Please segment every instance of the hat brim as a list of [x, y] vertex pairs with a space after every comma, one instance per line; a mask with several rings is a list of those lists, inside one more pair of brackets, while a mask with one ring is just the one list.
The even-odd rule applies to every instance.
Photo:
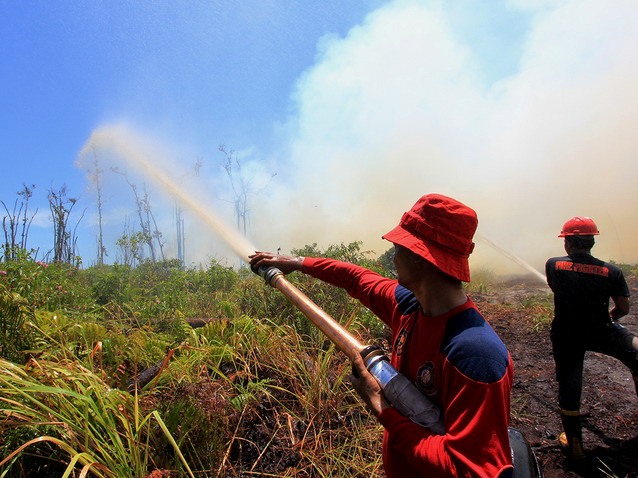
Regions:
[[416, 238], [413, 234], [409, 232], [400, 225], [399, 225], [381, 237], [382, 238], [406, 248], [425, 259], [446, 274], [458, 280], [465, 282], [470, 282], [470, 277], [469, 256], [461, 255], [453, 253], [448, 250], [444, 250], [433, 243]]

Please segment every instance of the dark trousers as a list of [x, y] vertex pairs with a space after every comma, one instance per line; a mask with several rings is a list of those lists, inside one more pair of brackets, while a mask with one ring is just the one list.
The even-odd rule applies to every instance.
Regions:
[[586, 350], [601, 353], [616, 358], [631, 370], [635, 382], [638, 380], [638, 352], [630, 345], [634, 335], [618, 323], [609, 326], [600, 328], [585, 335], [561, 332], [553, 330], [551, 335], [553, 352], [556, 368], [556, 377], [559, 388], [559, 404], [562, 410], [576, 411], [580, 409], [582, 386], [584, 357]]

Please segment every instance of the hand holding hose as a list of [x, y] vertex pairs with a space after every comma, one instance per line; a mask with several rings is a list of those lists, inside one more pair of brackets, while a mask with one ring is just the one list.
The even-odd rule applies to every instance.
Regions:
[[292, 272], [301, 270], [303, 262], [303, 257], [280, 255], [267, 252], [255, 251], [255, 253], [249, 256], [251, 268], [256, 269], [260, 267], [275, 267], [285, 274]]
[[376, 378], [368, 371], [361, 356], [356, 354], [352, 362], [353, 372], [348, 378], [351, 384], [357, 393], [365, 403], [370, 411], [377, 417], [378, 417], [382, 410], [390, 406], [384, 396], [380, 385]]

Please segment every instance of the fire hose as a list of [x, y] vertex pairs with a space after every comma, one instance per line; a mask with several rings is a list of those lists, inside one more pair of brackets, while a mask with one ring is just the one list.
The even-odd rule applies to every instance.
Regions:
[[312, 301], [296, 287], [287, 280], [282, 272], [275, 267], [261, 267], [252, 270], [262, 277], [267, 284], [277, 289], [327, 336], [329, 340], [352, 360], [360, 354], [368, 371], [378, 381], [385, 399], [402, 414], [414, 422], [439, 435], [443, 435], [445, 431], [438, 406], [421, 393], [415, 385], [404, 375], [398, 372], [390, 363], [388, 358], [379, 347], [363, 345], [339, 323]]

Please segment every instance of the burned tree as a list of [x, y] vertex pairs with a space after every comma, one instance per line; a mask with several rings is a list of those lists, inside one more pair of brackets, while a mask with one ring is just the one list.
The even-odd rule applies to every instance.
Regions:
[[[225, 155], [225, 159], [222, 165], [228, 177], [233, 195], [233, 200], [235, 216], [237, 221], [237, 230], [246, 236], [247, 232], [248, 212], [249, 212], [248, 203], [248, 198], [250, 194], [256, 193], [252, 188], [252, 184], [246, 177], [242, 169], [242, 164], [237, 155], [236, 150], [227, 150], [224, 145], [220, 145], [217, 149]], [[268, 179], [268, 183], [277, 175], [273, 172]], [[263, 191], [267, 185], [267, 183], [257, 191]]]
[[[162, 238], [162, 234], [158, 227], [155, 217], [152, 211], [149, 195], [145, 184], [142, 193], [139, 192], [136, 184], [129, 180], [127, 172], [123, 172], [113, 167], [113, 172], [122, 175], [133, 192], [136, 205], [136, 210], [141, 230], [135, 237], [148, 247], [151, 261], [156, 263], [159, 253], [159, 260], [165, 260]], [[133, 237], [133, 234], [128, 234], [125, 232], [124, 236]], [[156, 249], [156, 245], [159, 250]]]
[[176, 203], [175, 214], [176, 233], [177, 253], [177, 258], [182, 266], [184, 265], [185, 261], [185, 245], [184, 224], [184, 220], [182, 214], [182, 210], [180, 205]]
[[248, 212], [247, 201], [249, 191], [247, 183], [242, 171], [241, 164], [234, 150], [228, 150], [222, 145], [217, 149], [225, 155], [225, 159], [223, 166], [229, 179], [233, 194], [234, 211], [237, 222], [237, 230], [241, 231], [245, 237], [247, 230], [247, 216]]
[[32, 196], [35, 185], [28, 186], [23, 184], [23, 189], [16, 194], [23, 199], [16, 198], [11, 212], [3, 201], [1, 201], [7, 215], [3, 217], [2, 223], [5, 241], [2, 245], [2, 254], [5, 261], [16, 260], [20, 253], [27, 252], [27, 245], [29, 230], [37, 209], [31, 214], [29, 212], [29, 201]]
[[[176, 236], [177, 258], [183, 267], [185, 263], [185, 229], [182, 206], [177, 200], [175, 206], [175, 216]], [[201, 158], [197, 158], [197, 159], [193, 166], [193, 173], [195, 177], [199, 176], [203, 164]]]
[[89, 173], [90, 180], [94, 183], [96, 189], [97, 199], [98, 227], [97, 250], [97, 265], [104, 265], [104, 257], [108, 254], [103, 240], [103, 216], [102, 218], [103, 209], [101, 181], [103, 170], [100, 169], [97, 155], [95, 151], [95, 147], [93, 147], [93, 169]]
[[74, 264], [80, 259], [77, 253], [77, 239], [76, 230], [84, 214], [80, 218], [72, 230], [69, 229], [69, 220], [73, 209], [77, 203], [77, 199], [68, 197], [66, 185], [64, 185], [58, 190], [49, 189], [48, 198], [53, 224], [54, 239], [53, 252], [53, 261]]

